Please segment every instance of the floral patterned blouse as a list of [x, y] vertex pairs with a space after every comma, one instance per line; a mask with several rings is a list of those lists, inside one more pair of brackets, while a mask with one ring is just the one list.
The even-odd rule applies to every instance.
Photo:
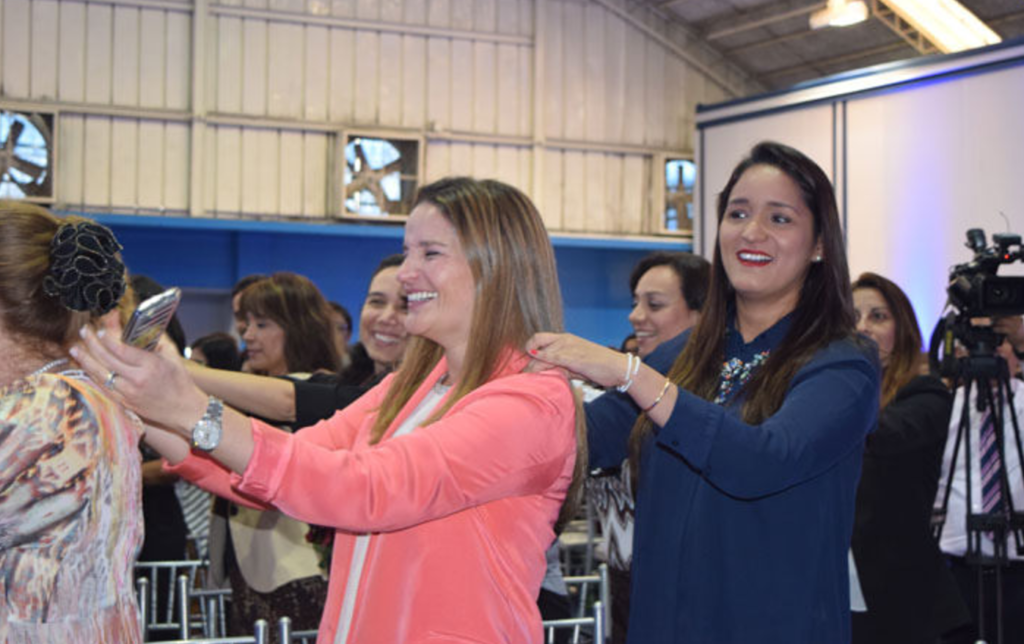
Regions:
[[0, 644], [98, 643], [113, 644], [141, 642], [131, 569], [143, 538], [138, 419], [106, 396], [80, 371], [23, 378], [0, 390]]

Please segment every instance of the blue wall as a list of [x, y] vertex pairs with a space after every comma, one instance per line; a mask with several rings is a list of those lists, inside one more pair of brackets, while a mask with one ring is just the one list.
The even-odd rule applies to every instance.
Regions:
[[[352, 224], [326, 224], [190, 219], [89, 214], [112, 228], [123, 245], [125, 261], [130, 271], [147, 275], [164, 284], [223, 293], [225, 307], [229, 288], [243, 275], [287, 270], [303, 274], [315, 282], [327, 298], [344, 304], [357, 317], [372, 270], [384, 255], [401, 252], [402, 227]], [[690, 245], [674, 240], [601, 240], [553, 237], [568, 330], [597, 342], [617, 346], [631, 330], [627, 320], [631, 302], [627, 277], [634, 263], [651, 250], [687, 250]], [[188, 329], [188, 320], [183, 320], [191, 338], [214, 329]], [[187, 300], [183, 305], [183, 314], [188, 314]]]

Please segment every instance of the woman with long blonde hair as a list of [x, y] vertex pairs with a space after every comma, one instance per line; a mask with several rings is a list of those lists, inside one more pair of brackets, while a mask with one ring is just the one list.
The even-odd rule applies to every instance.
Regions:
[[118, 392], [145, 418], [162, 426], [148, 430], [147, 439], [186, 477], [241, 502], [272, 505], [296, 518], [336, 529], [328, 598], [320, 629], [318, 643], [465, 641], [470, 642], [542, 642], [541, 618], [536, 603], [560, 509], [585, 462], [577, 457], [577, 403], [563, 371], [533, 369], [523, 346], [534, 333], [561, 330], [561, 305], [553, 252], [539, 214], [525, 195], [504, 183], [463, 178], [442, 180], [421, 189], [405, 229], [405, 259], [397, 276], [408, 299], [406, 326], [413, 337], [400, 370], [330, 419], [291, 435], [232, 411], [200, 393], [179, 364], [124, 346], [112, 332], [100, 337], [90, 333], [76, 350], [91, 373], [118, 373]]

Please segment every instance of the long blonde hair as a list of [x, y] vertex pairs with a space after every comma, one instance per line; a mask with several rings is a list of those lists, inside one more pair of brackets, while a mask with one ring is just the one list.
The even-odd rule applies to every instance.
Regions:
[[[464, 361], [465, 371], [443, 407], [436, 411], [428, 422], [436, 420], [464, 396], [492, 379], [502, 368], [511, 355], [510, 349], [520, 350], [532, 335], [539, 332], [559, 332], [563, 326], [562, 306], [554, 253], [541, 217], [530, 199], [517, 189], [502, 182], [461, 177], [443, 179], [422, 188], [416, 197], [416, 205], [429, 204], [437, 208], [455, 229], [474, 278], [476, 296], [470, 336]], [[427, 338], [417, 337], [411, 339], [401, 366], [388, 395], [382, 404], [371, 432], [371, 444], [379, 442], [388, 428], [442, 357], [443, 349]], [[576, 402], [577, 452], [575, 487], [586, 471], [585, 431], [581, 406]]]

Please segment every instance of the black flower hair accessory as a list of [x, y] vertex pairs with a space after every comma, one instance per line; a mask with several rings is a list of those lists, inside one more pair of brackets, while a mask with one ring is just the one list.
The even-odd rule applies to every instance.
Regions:
[[125, 291], [124, 266], [115, 254], [122, 248], [111, 231], [102, 225], [91, 222], [68, 223], [61, 225], [51, 243], [50, 255], [51, 263], [49, 274], [43, 279], [43, 289], [48, 296], [57, 298], [66, 308], [77, 311], [88, 311], [96, 315], [105, 314], [114, 308]]

